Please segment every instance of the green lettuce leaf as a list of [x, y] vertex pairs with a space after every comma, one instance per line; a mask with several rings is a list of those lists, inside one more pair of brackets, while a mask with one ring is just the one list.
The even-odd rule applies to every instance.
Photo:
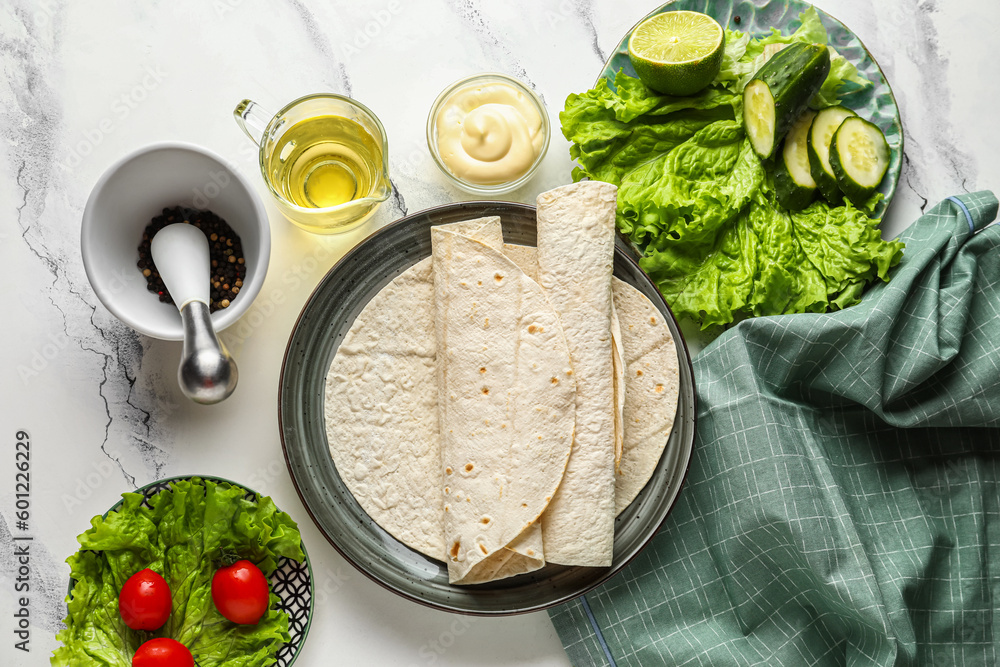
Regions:
[[784, 34], [777, 29], [772, 27], [769, 35], [760, 38], [751, 40], [746, 49], [744, 58], [753, 60], [763, 55], [766, 46], [774, 44], [787, 44], [798, 42], [824, 44], [828, 44], [828, 33], [820, 21], [818, 13], [815, 8], [811, 6], [799, 15], [801, 26], [792, 33]]
[[780, 46], [797, 42], [827, 44], [830, 52], [831, 66], [829, 74], [809, 105], [817, 109], [839, 104], [841, 96], [872, 86], [872, 82], [860, 74], [853, 64], [828, 44], [829, 36], [814, 7], [810, 7], [799, 15], [800, 27], [792, 33], [784, 34], [772, 27], [770, 34], [757, 39], [751, 39], [742, 33], [726, 30], [727, 45], [720, 72], [716, 80], [717, 84], [725, 86], [733, 92], [741, 93], [745, 86]]
[[904, 245], [898, 241], [883, 241], [878, 229], [867, 215], [847, 202], [842, 206], [832, 207], [818, 200], [804, 210], [790, 213], [795, 234], [809, 261], [824, 276], [827, 294], [839, 309], [858, 302], [862, 286], [877, 278], [888, 282], [890, 269], [901, 261]]
[[704, 248], [713, 244], [719, 230], [739, 213], [759, 186], [764, 174], [762, 164], [755, 158], [739, 121], [725, 120], [712, 123], [698, 131], [674, 150], [631, 171], [621, 183], [618, 198], [618, 227], [640, 245], [651, 245], [655, 251], [659, 243], [674, 242]]
[[[769, 171], [753, 151], [738, 119], [739, 97], [730, 87], [713, 86], [690, 99], [657, 95], [634, 78], [618, 72], [613, 87], [603, 80], [590, 92], [570, 96], [560, 117], [564, 135], [572, 142], [571, 154], [579, 163], [573, 179], [590, 178], [618, 184], [616, 226], [641, 252], [640, 266], [651, 276], [677, 316], [693, 320], [708, 328], [729, 324], [740, 316], [826, 311], [851, 305], [859, 299], [865, 285], [876, 278], [887, 280], [889, 268], [901, 260], [902, 244], [882, 241], [875, 220], [866, 215], [881, 198], [877, 193], [862, 211], [848, 205], [833, 207], [818, 201], [803, 211], [791, 213], [777, 205]], [[810, 39], [820, 38], [821, 23], [806, 16], [797, 35]], [[754, 42], [747, 42], [745, 60]]]
[[742, 86], [737, 87], [736, 84], [753, 72], [754, 62], [744, 57], [751, 38], [748, 34], [726, 29], [724, 53], [720, 67], [720, 71], [716, 78], [714, 83], [728, 88], [737, 93], [742, 90]]
[[[302, 562], [301, 538], [294, 520], [277, 509], [271, 499], [263, 496], [254, 503], [245, 499], [243, 489], [224, 483], [196, 480], [177, 482], [151, 499], [147, 508], [138, 494], [123, 494], [123, 507], [103, 517], [94, 517], [91, 528], [78, 537], [82, 550], [68, 559], [74, 584], [67, 606], [66, 628], [56, 635], [62, 643], [51, 659], [52, 666], [100, 665], [130, 667], [133, 653], [143, 642], [155, 636], [169, 636], [188, 646], [200, 667], [222, 666], [255, 667], [273, 664], [278, 647], [289, 640], [287, 615], [277, 609], [278, 596], [271, 595], [271, 606], [257, 625], [237, 625], [220, 616], [211, 599], [211, 578], [226, 557], [251, 560], [268, 576], [283, 556]], [[132, 574], [147, 567], [163, 575], [171, 588], [173, 610], [167, 624], [155, 633], [133, 631], [124, 625], [118, 612], [118, 592]]]
[[580, 166], [574, 170], [574, 181], [589, 178], [618, 184], [623, 174], [651, 156], [666, 153], [682, 143], [708, 124], [723, 118], [734, 118], [734, 107], [739, 97], [731, 92], [711, 87], [695, 97], [675, 97], [660, 95], [644, 86], [639, 79], [619, 73], [615, 80], [617, 91], [612, 89], [603, 78], [595, 88], [581, 95], [570, 95], [560, 116], [563, 134], [571, 143], [571, 156]]
[[871, 81], [860, 74], [855, 66], [830, 46], [831, 64], [831, 69], [825, 81], [810, 103], [812, 107], [818, 109], [839, 104], [841, 96], [858, 91], [873, 85]]
[[619, 189], [617, 223], [619, 228], [646, 251], [639, 264], [654, 280], [677, 315], [701, 320], [706, 327], [733, 321], [734, 313], [746, 305], [752, 289], [756, 266], [757, 242], [741, 214], [760, 187], [765, 175], [738, 121], [726, 120], [708, 125], [675, 150], [629, 173]]
[[798, 240], [795, 223], [789, 212], [774, 204], [770, 188], [765, 188], [757, 192], [747, 212], [750, 227], [758, 240], [757, 261], [757, 273], [749, 300], [750, 311], [756, 316], [811, 312], [824, 312], [828, 306], [828, 296], [824, 274], [809, 262], [808, 255]]
[[700, 321], [704, 329], [732, 322], [736, 314], [744, 309], [752, 289], [756, 266], [757, 239], [749, 228], [747, 216], [740, 216], [721, 230], [712, 246], [707, 249], [688, 248], [683, 244], [666, 242], [639, 260], [640, 265], [654, 280], [676, 316]]

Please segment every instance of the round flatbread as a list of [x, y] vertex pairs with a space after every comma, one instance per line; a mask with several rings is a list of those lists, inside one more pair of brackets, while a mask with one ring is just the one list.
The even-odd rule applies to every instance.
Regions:
[[[408, 546], [439, 561], [446, 561], [444, 531], [435, 329], [433, 266], [428, 257], [398, 276], [372, 298], [357, 318], [334, 356], [326, 381], [325, 419], [328, 442], [335, 467], [360, 505], [383, 529]], [[640, 291], [617, 278], [612, 278], [612, 294], [622, 339], [624, 390], [622, 453], [615, 479], [615, 512], [620, 513], [640, 492], [654, 473], [673, 427], [679, 391], [678, 359], [672, 336], [661, 313]], [[538, 275], [535, 247], [503, 245], [504, 254], [532, 279]], [[472, 235], [495, 247], [500, 237], [499, 219], [471, 222]], [[499, 568], [496, 576], [507, 573]]]

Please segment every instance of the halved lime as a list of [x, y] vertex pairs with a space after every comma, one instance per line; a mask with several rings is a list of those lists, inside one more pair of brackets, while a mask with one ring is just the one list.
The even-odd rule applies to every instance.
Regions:
[[628, 45], [630, 59], [640, 79], [649, 87], [660, 92], [672, 95], [692, 95], [710, 84], [718, 74], [723, 56], [725, 37], [722, 27], [711, 17], [702, 13], [690, 11], [670, 11], [649, 17], [636, 27], [629, 39]]

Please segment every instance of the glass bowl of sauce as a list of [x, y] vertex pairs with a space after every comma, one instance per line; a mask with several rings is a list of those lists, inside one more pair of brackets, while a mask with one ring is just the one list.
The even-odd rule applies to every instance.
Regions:
[[546, 153], [550, 138], [550, 125], [547, 112], [539, 96], [522, 82], [501, 73], [481, 73], [461, 79], [446, 87], [432, 105], [427, 122], [427, 142], [432, 157], [444, 175], [456, 186], [470, 193], [489, 195], [505, 193], [520, 187], [532, 177]]

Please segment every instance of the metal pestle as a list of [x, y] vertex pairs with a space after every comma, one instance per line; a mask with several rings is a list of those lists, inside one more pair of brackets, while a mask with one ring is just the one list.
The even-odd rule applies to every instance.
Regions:
[[235, 389], [238, 379], [237, 365], [216, 334], [210, 315], [209, 303], [210, 289], [210, 257], [208, 240], [200, 229], [186, 223], [175, 223], [165, 227], [154, 236], [151, 243], [152, 259], [182, 318], [184, 338], [182, 358], [178, 371], [178, 379], [181, 390], [189, 399], [202, 404], [214, 404], [226, 399]]

